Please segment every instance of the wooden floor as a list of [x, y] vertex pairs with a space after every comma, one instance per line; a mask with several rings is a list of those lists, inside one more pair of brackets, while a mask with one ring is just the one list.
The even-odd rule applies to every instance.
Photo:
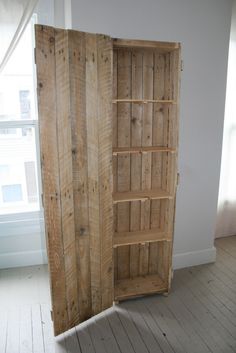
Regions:
[[43, 266], [4, 270], [0, 271], [0, 353], [53, 353], [57, 352], [70, 353], [76, 352], [81, 353], [159, 353], [203, 353], [208, 352], [229, 353], [236, 352], [236, 236], [216, 240], [217, 252], [217, 263], [175, 271], [171, 294], [167, 298], [159, 295], [127, 301], [110, 309], [61, 336], [54, 338], [50, 316], [50, 304], [47, 267]]

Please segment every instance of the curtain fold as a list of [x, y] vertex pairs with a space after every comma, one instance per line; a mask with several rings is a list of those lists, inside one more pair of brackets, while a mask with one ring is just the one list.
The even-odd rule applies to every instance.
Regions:
[[11, 55], [15, 48], [31, 17], [35, 7], [38, 0], [0, 0], [0, 63], [0, 73], [1, 73]]
[[235, 103], [236, 91], [236, 0], [233, 6], [231, 30], [229, 52], [227, 81], [226, 98], [225, 115], [224, 130], [223, 141], [222, 160], [221, 171], [218, 206], [218, 211], [216, 229], [216, 237], [236, 235], [236, 107]]

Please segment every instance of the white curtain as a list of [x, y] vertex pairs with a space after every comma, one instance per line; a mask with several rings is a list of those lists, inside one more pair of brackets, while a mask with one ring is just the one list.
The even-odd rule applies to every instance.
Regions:
[[222, 160], [218, 206], [218, 212], [216, 230], [216, 237], [236, 235], [236, 1], [234, 1], [233, 9], [231, 30], [229, 51], [227, 84], [224, 131], [223, 142]]
[[36, 4], [38, 0], [0, 0], [0, 74], [3, 69], [12, 53], [18, 42], [27, 24], [31, 17]]

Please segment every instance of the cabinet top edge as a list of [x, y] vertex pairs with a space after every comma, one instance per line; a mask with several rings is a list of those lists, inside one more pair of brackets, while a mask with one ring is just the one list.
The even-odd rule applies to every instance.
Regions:
[[159, 50], [168, 52], [169, 51], [177, 50], [181, 49], [181, 43], [177, 42], [168, 42], [160, 41], [140, 40], [126, 39], [116, 38], [112, 38], [113, 42], [113, 47], [114, 49], [119, 48], [133, 48], [154, 49], [159, 49]]

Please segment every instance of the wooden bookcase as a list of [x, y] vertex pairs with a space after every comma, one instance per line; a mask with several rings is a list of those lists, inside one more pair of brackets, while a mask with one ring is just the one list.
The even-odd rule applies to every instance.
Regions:
[[52, 312], [55, 335], [59, 334], [107, 308], [111, 307], [115, 301], [153, 293], [167, 293], [170, 288], [175, 202], [177, 179], [178, 119], [180, 59], [180, 43], [114, 39], [108, 36], [36, 25], [36, 53], [40, 140], [44, 211], [51, 286]]
[[173, 44], [173, 48], [168, 48], [160, 42], [151, 42], [115, 40], [113, 44], [113, 192], [114, 214], [114, 296], [116, 301], [144, 294], [169, 291], [171, 274], [175, 196], [177, 176], [178, 118], [179, 71], [180, 52], [178, 44]]

